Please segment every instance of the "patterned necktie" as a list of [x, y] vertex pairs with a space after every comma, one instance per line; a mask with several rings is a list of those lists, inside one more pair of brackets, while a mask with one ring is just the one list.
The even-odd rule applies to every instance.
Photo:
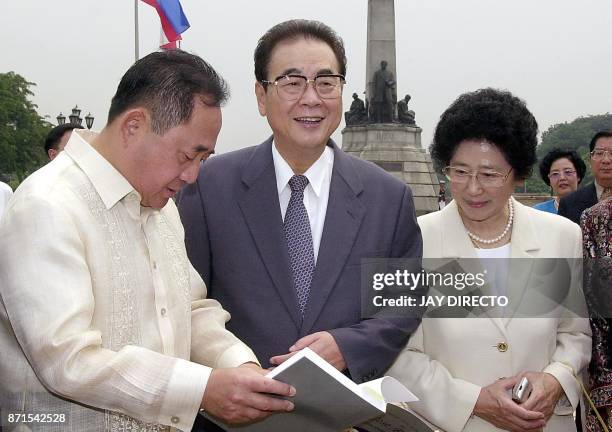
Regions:
[[304, 190], [309, 182], [306, 176], [300, 175], [294, 175], [289, 181], [289, 185], [291, 189], [291, 194], [284, 220], [284, 231], [287, 242], [293, 279], [301, 315], [303, 318], [308, 300], [311, 283], [315, 265], [314, 258], [313, 244], [311, 230], [307, 212], [304, 203]]

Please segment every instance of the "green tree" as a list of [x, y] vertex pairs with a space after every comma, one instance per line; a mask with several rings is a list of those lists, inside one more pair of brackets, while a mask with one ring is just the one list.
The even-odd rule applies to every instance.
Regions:
[[[551, 150], [556, 147], [563, 148], [568, 148], [576, 150], [586, 163], [587, 167], [587, 172], [583, 181], [585, 183], [592, 181], [592, 174], [590, 169], [589, 156], [589, 143], [593, 135], [597, 132], [604, 129], [612, 129], [612, 114], [607, 113], [602, 115], [596, 115], [578, 118], [569, 123], [564, 123], [553, 125], [542, 134], [542, 139], [537, 150], [538, 161], [541, 161], [544, 156]], [[541, 180], [537, 166], [535, 165], [533, 175], [526, 181], [526, 186], [527, 192], [536, 193], [542, 193], [549, 192], [550, 188]]]
[[20, 182], [29, 174], [44, 164], [47, 159], [43, 147], [43, 142], [52, 125], [43, 119], [36, 111], [37, 106], [29, 99], [34, 94], [29, 88], [36, 85], [28, 81], [23, 77], [13, 72], [0, 73], [0, 174], [6, 175], [10, 178], [12, 186], [16, 186]]

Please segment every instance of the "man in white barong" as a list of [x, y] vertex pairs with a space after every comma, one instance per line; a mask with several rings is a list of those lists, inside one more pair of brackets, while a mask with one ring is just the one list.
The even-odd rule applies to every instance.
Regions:
[[84, 130], [74, 131], [63, 153], [23, 182], [10, 203], [0, 225], [0, 399], [3, 430], [130, 431], [190, 430], [199, 409], [230, 423], [242, 423], [263, 418], [273, 412], [292, 410], [292, 402], [267, 395], [293, 396], [296, 389], [265, 377], [252, 351], [224, 328], [229, 315], [215, 300], [205, 300], [205, 285], [188, 261], [184, 245], [184, 233], [172, 198], [184, 184], [195, 182], [201, 161], [212, 154], [221, 125], [221, 105], [228, 96], [225, 83], [212, 67], [198, 57], [178, 50], [154, 53], [138, 61], [124, 74], [111, 104], [107, 125], [99, 135]]

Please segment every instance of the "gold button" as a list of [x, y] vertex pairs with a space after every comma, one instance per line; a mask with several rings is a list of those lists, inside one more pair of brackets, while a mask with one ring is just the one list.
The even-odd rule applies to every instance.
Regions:
[[171, 421], [174, 425], [175, 424], [179, 423], [180, 419], [178, 417], [174, 416], [172, 418], [171, 416]]
[[497, 344], [497, 347], [498, 351], [502, 352], [506, 352], [508, 349], [508, 344], [504, 342], [501, 342]]

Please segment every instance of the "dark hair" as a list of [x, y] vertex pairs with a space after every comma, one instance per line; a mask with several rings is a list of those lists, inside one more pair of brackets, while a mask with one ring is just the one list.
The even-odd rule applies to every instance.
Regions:
[[582, 159], [575, 150], [569, 149], [554, 148], [545, 155], [539, 165], [539, 170], [542, 180], [550, 187], [550, 181], [548, 177], [552, 165], [556, 160], [564, 158], [568, 159], [573, 165], [578, 177], [578, 183], [581, 182], [586, 172], [586, 165]]
[[150, 110], [153, 131], [160, 135], [190, 119], [194, 106], [194, 97], [199, 96], [204, 104], [211, 106], [220, 106], [229, 98], [229, 92], [226, 82], [206, 61], [195, 55], [179, 50], [167, 50], [152, 53], [134, 63], [123, 76], [112, 100], [108, 116], [108, 123], [113, 122], [122, 112], [140, 105]]
[[316, 39], [328, 44], [333, 51], [340, 68], [339, 73], [346, 77], [346, 65], [347, 61], [343, 41], [334, 30], [325, 24], [314, 20], [295, 19], [280, 23], [271, 28], [259, 39], [254, 54], [255, 76], [257, 81], [267, 80], [268, 68], [272, 51], [281, 42], [296, 39], [300, 37], [307, 39]]
[[70, 123], [64, 123], [53, 128], [48, 134], [45, 140], [44, 144], [44, 148], [46, 153], [51, 149], [56, 149], [59, 143], [66, 132], [71, 131], [75, 129], [84, 129], [84, 127], [78, 124]]
[[589, 145], [590, 153], [594, 150], [597, 140], [601, 138], [612, 137], [612, 130], [608, 129], [607, 130], [603, 130], [596, 133], [591, 140]]
[[439, 170], [447, 166], [460, 143], [465, 140], [485, 140], [496, 146], [502, 153], [515, 172], [515, 177], [521, 179], [529, 177], [532, 167], [536, 161], [536, 151], [538, 127], [536, 120], [526, 106], [525, 102], [507, 91], [490, 88], [486, 88], [460, 95], [442, 115], [437, 125], [432, 143], [429, 148], [432, 159]]

